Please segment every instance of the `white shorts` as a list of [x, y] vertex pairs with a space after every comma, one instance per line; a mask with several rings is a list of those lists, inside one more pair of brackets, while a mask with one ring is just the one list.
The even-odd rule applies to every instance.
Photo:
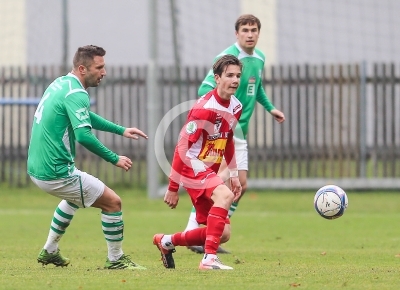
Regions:
[[248, 171], [248, 157], [247, 140], [239, 139], [235, 137], [234, 136], [235, 148], [235, 153], [238, 170], [243, 170]]
[[97, 178], [85, 172], [79, 170], [75, 168], [71, 176], [67, 178], [47, 181], [39, 180], [31, 176], [32, 181], [40, 188], [46, 192], [54, 196], [58, 197], [74, 204], [80, 207], [90, 207], [98, 198], [102, 196], [105, 188], [105, 184]]

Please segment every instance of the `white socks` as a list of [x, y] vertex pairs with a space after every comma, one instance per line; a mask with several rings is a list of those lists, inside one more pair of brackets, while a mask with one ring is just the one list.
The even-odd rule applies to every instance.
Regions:
[[109, 213], [101, 212], [102, 229], [107, 243], [108, 251], [108, 259], [113, 262], [118, 260], [123, 254], [122, 247], [123, 235], [124, 223], [122, 217], [122, 212]]
[[64, 234], [66, 229], [69, 225], [75, 213], [78, 208], [79, 207], [66, 201], [62, 200], [59, 204], [54, 213], [50, 228], [49, 234], [46, 242], [43, 248], [49, 253], [53, 253], [57, 251], [58, 247], [58, 243]]
[[205, 264], [209, 262], [213, 259], [217, 259], [217, 255], [213, 254], [204, 254], [202, 261], [203, 264]]
[[194, 207], [193, 206], [189, 217], [188, 223], [185, 230], [184, 230], [185, 232], [191, 230], [195, 229], [199, 227], [199, 225], [196, 220], [196, 212]]
[[161, 243], [162, 247], [166, 249], [171, 250], [175, 248], [173, 244], [172, 243], [172, 235], [164, 235], [162, 239], [161, 238]]

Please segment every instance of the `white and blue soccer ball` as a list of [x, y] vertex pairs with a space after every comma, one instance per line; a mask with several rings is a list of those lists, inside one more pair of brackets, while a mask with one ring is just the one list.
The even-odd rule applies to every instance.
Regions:
[[318, 214], [324, 218], [329, 219], [335, 219], [341, 217], [344, 213], [348, 205], [348, 199], [347, 195], [343, 189], [338, 186], [334, 185], [327, 185], [320, 188], [316, 193], [314, 199], [314, 207]]

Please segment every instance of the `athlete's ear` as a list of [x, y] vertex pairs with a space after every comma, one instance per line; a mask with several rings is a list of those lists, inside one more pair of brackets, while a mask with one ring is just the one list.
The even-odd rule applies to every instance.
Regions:
[[217, 85], [219, 84], [220, 80], [220, 76], [218, 74], [214, 74], [214, 78]]
[[83, 65], [79, 65], [78, 67], [78, 71], [81, 75], [85, 75], [86, 73], [87, 68]]

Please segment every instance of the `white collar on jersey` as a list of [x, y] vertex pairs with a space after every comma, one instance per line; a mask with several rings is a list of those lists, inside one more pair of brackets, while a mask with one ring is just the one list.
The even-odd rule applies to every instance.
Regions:
[[75, 78], [79, 83], [83, 89], [84, 89], [84, 88], [78, 77], [74, 74], [70, 72], [67, 74], [67, 76]]
[[241, 48], [237, 42], [236, 41], [235, 45], [239, 51], [238, 59], [240, 60], [241, 59], [247, 57], [254, 57], [259, 59], [263, 61], [265, 60], [258, 54], [257, 53], [255, 49], [254, 50], [252, 55], [251, 53], [251, 55], [246, 52]]
[[251, 57], [255, 55], [255, 50], [254, 48], [253, 54], [249, 54], [242, 49], [240, 45], [236, 42], [235, 45], [238, 49], [240, 52], [240, 54], [245, 54], [243, 55], [249, 56]]

